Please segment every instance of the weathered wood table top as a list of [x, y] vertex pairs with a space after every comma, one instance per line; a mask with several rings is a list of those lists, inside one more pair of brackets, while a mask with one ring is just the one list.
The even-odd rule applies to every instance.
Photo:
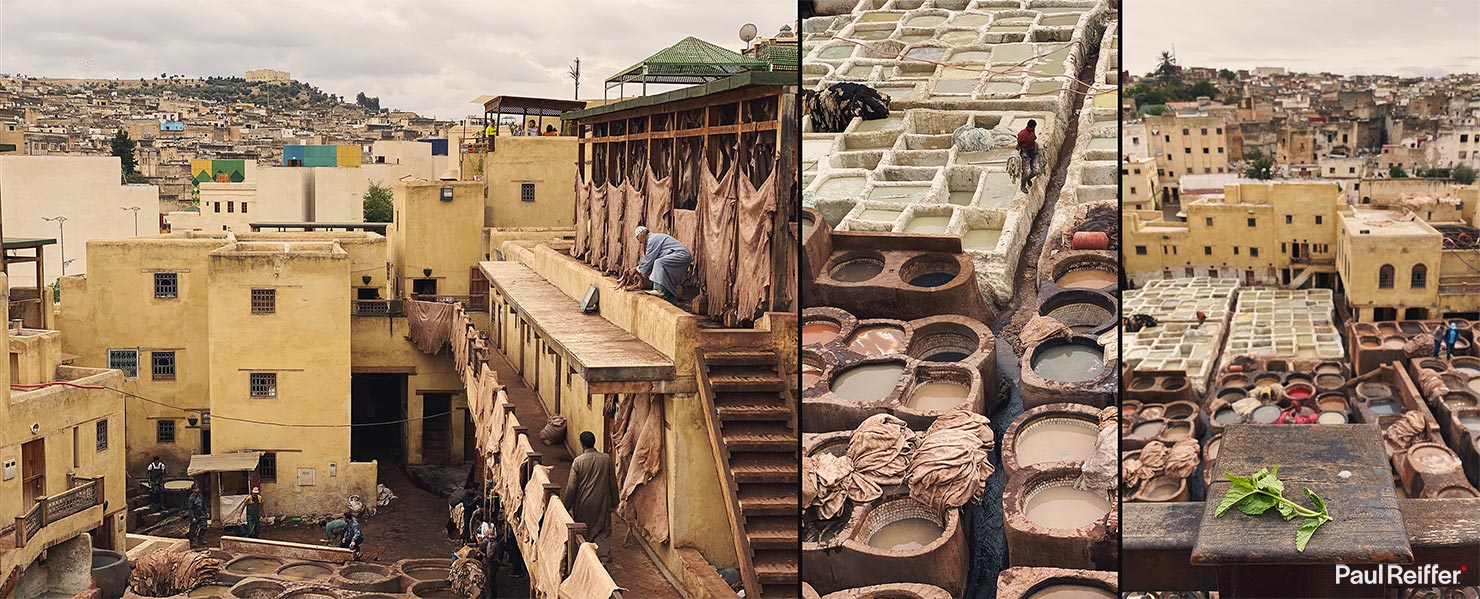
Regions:
[[[1265, 425], [1241, 424], [1227, 426], [1222, 440], [1214, 480], [1207, 493], [1201, 523], [1191, 557], [1192, 565], [1236, 565], [1358, 563], [1412, 563], [1413, 556], [1378, 427], [1370, 424], [1336, 425]], [[1304, 518], [1284, 521], [1273, 508], [1260, 516], [1250, 516], [1233, 507], [1217, 519], [1213, 514], [1232, 484], [1222, 473], [1250, 476], [1261, 468], [1277, 466], [1285, 497], [1307, 508], [1314, 508], [1301, 487], [1308, 487], [1324, 500], [1333, 519], [1320, 527], [1302, 553], [1295, 549], [1296, 534]]]

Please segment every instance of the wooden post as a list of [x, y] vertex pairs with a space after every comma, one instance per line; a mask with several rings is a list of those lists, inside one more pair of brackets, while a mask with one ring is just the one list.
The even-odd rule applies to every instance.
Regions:
[[15, 542], [17, 548], [23, 548], [27, 542], [25, 527], [25, 516], [15, 516], [15, 533], [16, 537]]
[[568, 575], [572, 568], [581, 544], [584, 542], [584, 536], [588, 525], [578, 522], [567, 523], [566, 555], [562, 565], [562, 578]]
[[790, 262], [787, 252], [796, 251], [797, 241], [792, 238], [790, 225], [795, 207], [795, 175], [798, 165], [799, 144], [791, 146], [790, 141], [801, 139], [797, 110], [797, 94], [793, 92], [781, 95], [777, 137], [778, 159], [775, 176], [776, 186], [775, 198], [777, 207], [774, 217], [774, 225], [772, 241], [772, 258], [771, 311], [793, 311], [795, 298], [788, 297], [786, 282], [798, 274], [790, 272]]

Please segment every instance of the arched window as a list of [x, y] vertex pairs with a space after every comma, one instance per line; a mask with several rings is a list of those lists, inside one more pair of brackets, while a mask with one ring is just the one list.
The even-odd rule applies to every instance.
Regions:
[[1426, 287], [1426, 281], [1427, 269], [1425, 265], [1420, 263], [1415, 265], [1412, 269], [1410, 286], [1414, 289], [1422, 289]]
[[1380, 268], [1378, 285], [1382, 289], [1391, 289], [1394, 287], [1395, 269], [1391, 264], [1385, 264]]

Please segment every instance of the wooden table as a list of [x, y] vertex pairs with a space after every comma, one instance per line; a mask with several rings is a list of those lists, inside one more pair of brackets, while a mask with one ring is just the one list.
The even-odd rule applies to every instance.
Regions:
[[[1369, 424], [1335, 425], [1247, 425], [1226, 427], [1216, 465], [1218, 472], [1208, 491], [1198, 535], [1190, 558], [1193, 566], [1217, 566], [1218, 586], [1224, 597], [1352, 597], [1355, 587], [1335, 587], [1334, 564], [1413, 563], [1413, 554], [1395, 492], [1379, 428]], [[1306, 507], [1313, 507], [1301, 488], [1308, 487], [1325, 501], [1334, 520], [1321, 525], [1303, 552], [1295, 550], [1295, 538], [1303, 518], [1284, 521], [1273, 508], [1261, 516], [1249, 516], [1233, 508], [1217, 519], [1213, 514], [1231, 485], [1223, 471], [1249, 477], [1260, 468], [1276, 466], [1285, 487], [1284, 496]]]

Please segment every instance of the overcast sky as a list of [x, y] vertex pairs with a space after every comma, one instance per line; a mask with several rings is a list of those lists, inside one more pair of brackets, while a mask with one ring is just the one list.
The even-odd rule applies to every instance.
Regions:
[[294, 78], [352, 101], [358, 91], [381, 98], [381, 105], [451, 120], [482, 111], [468, 102], [483, 94], [570, 98], [574, 89], [566, 69], [575, 57], [582, 57], [581, 98], [602, 98], [602, 80], [689, 35], [735, 50], [743, 47], [736, 32], [747, 22], [755, 23], [763, 37], [796, 20], [797, 8], [793, 0], [547, 0], [543, 1], [433, 0], [256, 0], [179, 2], [99, 0], [0, 0], [0, 72], [37, 76], [123, 78], [156, 77], [162, 72], [192, 76], [242, 76], [248, 69], [271, 68], [290, 71]]
[[1160, 51], [1175, 48], [1179, 65], [1237, 69], [1261, 66], [1284, 66], [1293, 71], [1432, 76], [1480, 72], [1480, 0], [1123, 0], [1122, 16], [1125, 69], [1139, 76], [1154, 69]]

